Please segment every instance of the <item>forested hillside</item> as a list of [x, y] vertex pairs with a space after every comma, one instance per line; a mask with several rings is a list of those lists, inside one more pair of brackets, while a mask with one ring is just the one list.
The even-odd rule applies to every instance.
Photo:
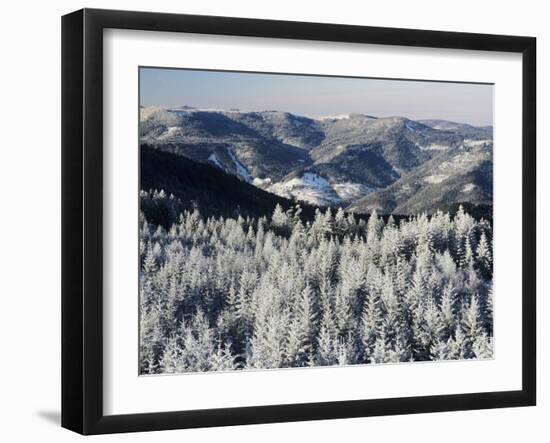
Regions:
[[[474, 219], [460, 208], [454, 216], [440, 212], [430, 216], [423, 214], [396, 221], [390, 217], [386, 222], [375, 213], [366, 221], [357, 219], [341, 210], [318, 210], [310, 223], [304, 221], [297, 206], [284, 211], [278, 204], [270, 216], [204, 216], [196, 209], [183, 209], [176, 222], [166, 229], [140, 213], [140, 374], [147, 374], [263, 368], [297, 367], [482, 358], [491, 358], [493, 349], [492, 268], [492, 227], [490, 221]], [[172, 213], [180, 213], [177, 200], [163, 192], [141, 192], [142, 208], [147, 208], [150, 219], [156, 208], [172, 208]]]
[[[203, 212], [214, 217], [220, 216], [229, 217], [245, 216], [258, 217], [271, 214], [274, 207], [278, 204], [287, 209], [294, 205], [293, 201], [267, 192], [240, 180], [236, 176], [224, 172], [212, 165], [193, 161], [188, 158], [159, 150], [144, 143], [140, 148], [140, 185], [143, 190], [160, 189], [167, 195], [173, 195], [173, 199], [146, 199], [147, 191], [142, 195], [140, 208], [150, 221], [168, 228], [176, 221], [179, 214], [185, 210], [192, 210], [199, 206]], [[305, 211], [312, 217], [315, 209], [304, 205]]]
[[[464, 203], [492, 205], [493, 127], [481, 127], [441, 120], [414, 121], [404, 117], [377, 117], [361, 114], [350, 114], [333, 117], [310, 118], [280, 111], [243, 112], [236, 110], [201, 109], [184, 106], [174, 108], [140, 107], [140, 143], [203, 164], [208, 164], [247, 183], [277, 196], [300, 201], [302, 205], [341, 207], [356, 213], [384, 212], [405, 215], [426, 212], [432, 214], [445, 205]], [[159, 182], [153, 188], [163, 188]]]

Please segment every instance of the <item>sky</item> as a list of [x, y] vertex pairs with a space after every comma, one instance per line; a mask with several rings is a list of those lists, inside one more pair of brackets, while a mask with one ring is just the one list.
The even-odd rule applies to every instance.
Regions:
[[250, 73], [158, 68], [140, 68], [140, 106], [150, 106], [171, 107], [184, 105], [201, 108], [249, 111], [276, 110], [312, 117], [334, 116], [352, 113], [369, 114], [377, 117], [402, 116], [415, 120], [426, 119], [441, 119], [481, 126], [493, 125], [493, 85], [357, 78]]

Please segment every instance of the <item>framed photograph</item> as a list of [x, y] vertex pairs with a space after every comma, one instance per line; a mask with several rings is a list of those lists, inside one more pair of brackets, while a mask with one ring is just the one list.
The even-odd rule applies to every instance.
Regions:
[[536, 239], [535, 77], [536, 43], [535, 38], [216, 17], [84, 9], [62, 17], [62, 256], [62, 426], [83, 434], [93, 434], [536, 405], [535, 281]]

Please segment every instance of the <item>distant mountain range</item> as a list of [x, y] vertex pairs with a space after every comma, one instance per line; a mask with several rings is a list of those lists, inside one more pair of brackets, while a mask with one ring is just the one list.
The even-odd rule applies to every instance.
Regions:
[[430, 212], [459, 203], [492, 205], [492, 154], [493, 144], [492, 127], [480, 127], [440, 120], [415, 121], [401, 117], [380, 118], [359, 114], [314, 119], [278, 111], [248, 112], [198, 109], [184, 106], [176, 108], [142, 107], [140, 111], [140, 144], [171, 153], [208, 165], [271, 194], [317, 206], [341, 207], [357, 213], [371, 213], [374, 209], [384, 213], [407, 214]]

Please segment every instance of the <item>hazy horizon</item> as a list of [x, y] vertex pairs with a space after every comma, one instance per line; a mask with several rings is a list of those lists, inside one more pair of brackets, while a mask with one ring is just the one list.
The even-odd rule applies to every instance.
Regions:
[[480, 84], [384, 79], [316, 76], [285, 74], [272, 74], [161, 68], [140, 68], [140, 105], [166, 107], [187, 106], [198, 108], [227, 110], [236, 109], [245, 112], [272, 110], [282, 111], [315, 118], [352, 114], [364, 114], [380, 117], [400, 116], [415, 120], [438, 119], [470, 124], [476, 126], [493, 126], [493, 85]]

